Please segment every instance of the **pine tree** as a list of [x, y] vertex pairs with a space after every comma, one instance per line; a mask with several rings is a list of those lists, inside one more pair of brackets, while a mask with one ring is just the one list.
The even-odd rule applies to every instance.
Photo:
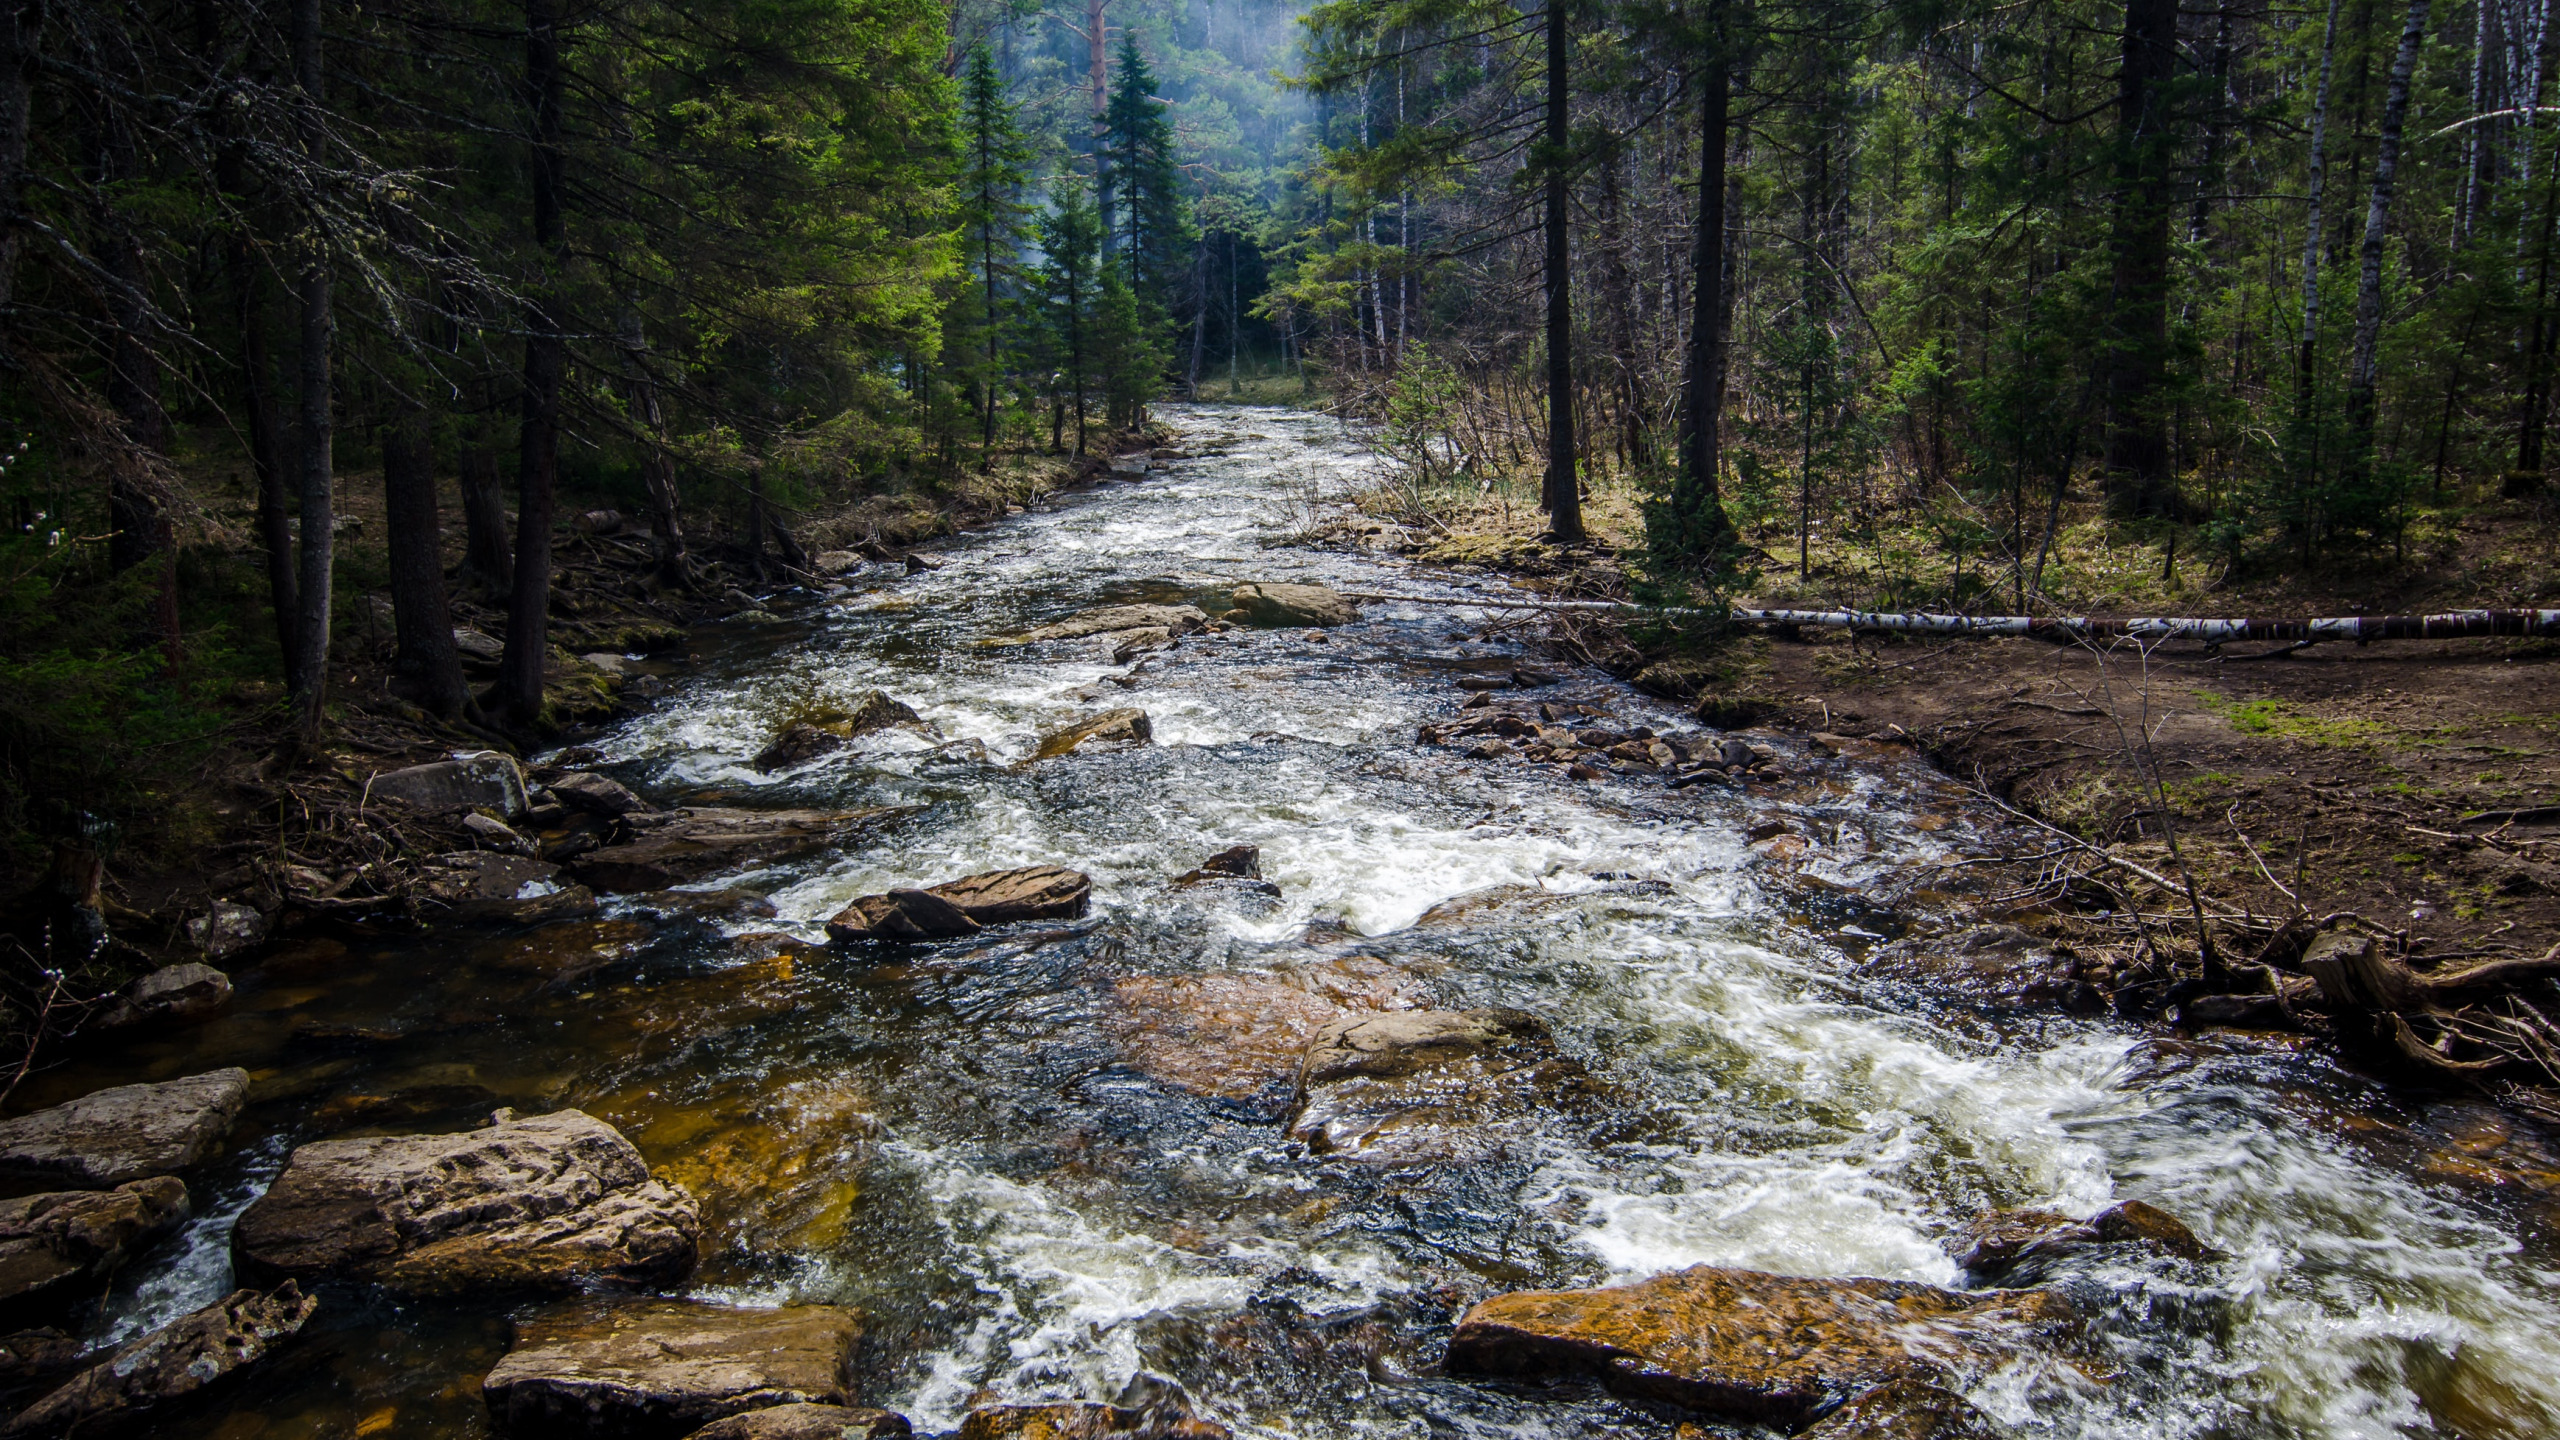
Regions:
[[1171, 336], [1161, 321], [1161, 313], [1134, 290], [1121, 266], [1105, 265], [1102, 272], [1095, 312], [1095, 364], [1101, 375], [1109, 424], [1116, 431], [1126, 431], [1144, 425], [1146, 404], [1157, 395], [1172, 357]]
[[1162, 325], [1170, 311], [1169, 297], [1188, 259], [1190, 221], [1171, 125], [1157, 92], [1158, 82], [1132, 37], [1124, 35], [1117, 63], [1117, 74], [1105, 117], [1104, 143], [1110, 163], [1109, 175], [1121, 254], [1125, 255], [1127, 279], [1142, 315]]
[[999, 387], [1004, 378], [1005, 314], [1003, 291], [1014, 277], [1026, 210], [1018, 197], [1025, 180], [1028, 152], [1008, 94], [988, 46], [981, 42], [970, 52], [961, 92], [961, 128], [964, 147], [960, 216], [974, 282], [953, 309], [945, 336], [958, 377], [972, 388], [981, 419], [983, 450], [994, 449]]
[[1072, 403], [1076, 426], [1076, 454], [1086, 453], [1089, 396], [1091, 392], [1097, 343], [1097, 271], [1100, 267], [1100, 220], [1080, 181], [1070, 175], [1057, 186], [1052, 209], [1042, 220], [1039, 238], [1047, 259], [1041, 274], [1043, 321], [1039, 337], [1052, 400], [1052, 446], [1057, 448], [1065, 410]]

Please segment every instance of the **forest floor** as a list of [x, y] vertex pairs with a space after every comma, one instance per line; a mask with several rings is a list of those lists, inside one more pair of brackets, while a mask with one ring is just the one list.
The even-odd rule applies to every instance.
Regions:
[[[2033, 640], [1747, 633], [1700, 652], [1576, 614], [1554, 626], [1556, 644], [1665, 694], [1697, 697], [1701, 718], [1905, 742], [2018, 817], [2031, 843], [1984, 888], [1983, 919], [2020, 926], [2069, 953], [2153, 951], [2169, 976], [2195, 968], [2194, 910], [2214, 911], [2222, 950], [2284, 950], [2271, 935], [2288, 916], [2352, 923], [2423, 974], [2439, 963], [2560, 956], [2560, 641], [2509, 639], [2320, 646], [2076, 645]], [[2059, 536], [2043, 588], [2059, 613], [2293, 616], [2422, 612], [2485, 606], [2560, 607], [2560, 508], [2548, 501], [2450, 506], [2417, 517], [2399, 563], [2387, 552], [2254, 579], [2191, 561], [2166, 582], [2163, 549], [2085, 514]], [[1597, 495], [1594, 545], [1568, 552], [1538, 538], [1539, 512], [1489, 496], [1437, 516], [1416, 557], [1563, 594], [1622, 597], [1628, 593], [1621, 548], [1635, 541], [1635, 506]], [[1927, 552], [1916, 536], [1810, 546], [1810, 575], [1798, 573], [1792, 527], [1755, 534], [1773, 555], [1743, 603], [1918, 607], [1879, 583], [1880, 574]], [[1975, 613], [2011, 613], [2006, 594], [1976, 594]], [[2560, 1070], [2520, 1078], [2560, 1086]]]

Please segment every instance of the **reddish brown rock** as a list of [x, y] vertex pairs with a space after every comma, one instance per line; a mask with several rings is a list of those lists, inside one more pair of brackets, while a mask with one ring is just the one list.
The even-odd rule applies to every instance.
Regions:
[[1080, 751], [1139, 747], [1152, 743], [1152, 724], [1146, 713], [1138, 708], [1118, 708], [1105, 711], [1040, 737], [1033, 758], [1038, 761], [1056, 758]]
[[1903, 1379], [1860, 1393], [1802, 1435], [1802, 1440], [1993, 1440], [1994, 1433], [1983, 1417], [1966, 1399], [1945, 1389], [1913, 1379]]
[[300, 1331], [319, 1304], [289, 1282], [268, 1294], [243, 1289], [125, 1346], [33, 1404], [0, 1429], [0, 1437], [90, 1436], [151, 1429], [161, 1409], [193, 1398], [251, 1368]]
[[1272, 973], [1213, 973], [1129, 976], [1115, 982], [1109, 1026], [1132, 1064], [1154, 1078], [1196, 1093], [1245, 1100], [1294, 1081], [1308, 1048], [1329, 1024], [1352, 1014], [1411, 1008], [1424, 1002], [1421, 989], [1409, 974], [1372, 957], [1353, 955]]
[[2167, 1255], [2201, 1263], [2219, 1256], [2175, 1216], [2139, 1200], [2129, 1200], [2110, 1207], [2084, 1221], [2051, 1212], [2030, 1210], [1988, 1211], [1968, 1228], [1969, 1245], [1959, 1263], [1983, 1281], [1997, 1281], [2036, 1272], [2053, 1259], [2099, 1245], [2142, 1245]]
[[1599, 1090], [1579, 1063], [1558, 1054], [1543, 1025], [1519, 1011], [1480, 1010], [1463, 1012], [1419, 1011], [1347, 1016], [1328, 1025], [1310, 1045], [1300, 1074], [1301, 1103], [1287, 1133], [1319, 1155], [1379, 1163], [1470, 1160], [1497, 1153], [1546, 1118], [1580, 1110], [1599, 1098]]
[[911, 810], [899, 806], [838, 811], [795, 810], [757, 811], [712, 807], [691, 807], [679, 810], [624, 817], [632, 836], [626, 841], [587, 852], [569, 861], [569, 872], [589, 886], [608, 892], [663, 890], [727, 870], [805, 857], [837, 846]]
[[1086, 914], [1091, 893], [1091, 877], [1060, 866], [1034, 866], [1014, 870], [980, 873], [922, 889], [903, 889], [856, 899], [827, 923], [830, 938], [841, 942], [949, 937], [970, 934], [985, 926], [1026, 920], [1072, 918]]
[[1060, 1402], [1043, 1404], [985, 1406], [969, 1412], [955, 1440], [1230, 1440], [1231, 1433], [1225, 1426], [1179, 1411], [1133, 1409], [1093, 1402]]
[[576, 1301], [519, 1320], [512, 1349], [482, 1381], [483, 1394], [496, 1427], [503, 1434], [528, 1437], [591, 1436], [631, 1440], [674, 1440], [727, 1417], [778, 1406], [843, 1405], [849, 1397], [849, 1369], [862, 1332], [859, 1314], [839, 1307], [815, 1305], [753, 1310], [684, 1300]]
[[317, 1142], [296, 1148], [279, 1178], [239, 1219], [233, 1237], [235, 1259], [245, 1275], [369, 1281], [406, 1294], [449, 1295], [481, 1291], [578, 1289], [600, 1285], [646, 1287], [677, 1281], [690, 1272], [698, 1256], [700, 1222], [693, 1199], [654, 1180], [637, 1151], [618, 1131], [578, 1110], [519, 1120], [506, 1116], [486, 1128], [457, 1134], [375, 1137]]
[[1729, 1418], [1790, 1428], [1804, 1425], [1862, 1393], [1899, 1380], [1936, 1381], [1955, 1368], [1998, 1362], [2068, 1331], [2072, 1317], [2064, 1302], [2047, 1291], [1952, 1292], [1921, 1284], [1867, 1278], [1809, 1279], [1701, 1266], [1628, 1285], [1588, 1290], [1515, 1292], [1482, 1302], [1464, 1314], [1446, 1352], [1448, 1372], [1519, 1379], [1589, 1375], [1619, 1394]]

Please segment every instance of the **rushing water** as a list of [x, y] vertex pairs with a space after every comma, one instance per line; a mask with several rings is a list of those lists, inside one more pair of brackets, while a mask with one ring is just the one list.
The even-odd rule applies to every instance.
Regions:
[[[866, 1311], [865, 1395], [937, 1432], [990, 1399], [1109, 1398], [1142, 1369], [1178, 1377], [1203, 1411], [1252, 1436], [1669, 1435], [1672, 1423], [1593, 1394], [1462, 1385], [1433, 1369], [1457, 1306], [1498, 1289], [1636, 1278], [1696, 1262], [1956, 1283], [1948, 1239], [1985, 1205], [2089, 1211], [2134, 1196], [2179, 1213], [2229, 1258], [2208, 1265], [2087, 1266], [2061, 1279], [2100, 1319], [2080, 1368], [2026, 1365], [1978, 1378], [1974, 1400], [2020, 1435], [2513, 1437], [2560, 1434], [2560, 1294], [2543, 1200], [2441, 1150], [2463, 1112], [2404, 1106], [2310, 1055], [2046, 1017], [1997, 1019], [1862, 983], [1857, 959], [1898, 921], [1890, 903], [1981, 836], [1960, 798], [1913, 761], [1785, 758], [1788, 779], [1750, 792], [1599, 781], [1417, 745], [1414, 729], [1457, 705], [1454, 678], [1522, 662], [1480, 610], [1371, 603], [1356, 626], [1199, 636], [1127, 673], [1088, 640], [1015, 648], [987, 641], [1098, 603], [1201, 598], [1251, 578], [1446, 595], [1450, 584], [1373, 559], [1289, 547], [1286, 537], [1358, 484], [1367, 458], [1331, 421], [1291, 412], [1204, 408], [1170, 413], [1196, 456], [944, 545], [939, 572], [865, 574], [776, 627], [717, 636], [663, 706], [596, 741], [606, 768], [662, 802], [922, 808], [847, 852], [704, 883], [767, 896], [773, 916], [614, 902], [581, 930], [302, 944], [243, 974], [232, 1016], [156, 1046], [44, 1076], [27, 1100], [238, 1062], [257, 1076], [256, 1100], [231, 1154], [196, 1183], [200, 1215], [182, 1239], [122, 1276], [90, 1333], [127, 1338], [226, 1289], [228, 1226], [299, 1140], [350, 1129], [458, 1129], [496, 1105], [584, 1108], [615, 1123], [705, 1203], [709, 1253], [693, 1293], [740, 1303], [837, 1301]], [[1268, 1084], [1266, 1019], [1295, 1000], [1530, 1010], [1596, 1078], [1598, 1108], [1506, 1119], [1492, 1147], [1445, 1163], [1387, 1166], [1312, 1157], [1283, 1134], [1288, 1084]], [[224, 1438], [485, 1433], [476, 1381], [506, 1344], [503, 1308], [393, 1303], [330, 1291], [316, 1336], [198, 1429]], [[824, 919], [855, 894], [1042, 861], [1095, 876], [1091, 922], [877, 955], [815, 949]], [[747, 763], [784, 718], [877, 687], [915, 706], [940, 737], [896, 730], [771, 777]], [[1150, 712], [1154, 747], [1021, 765], [1040, 729], [1121, 703]], [[1170, 878], [1231, 843], [1256, 843], [1279, 898], [1172, 888]], [[1523, 697], [1598, 701], [1625, 722], [1681, 728], [1671, 708], [1590, 677]], [[1745, 845], [1744, 826], [1777, 813], [1814, 838], [1800, 856]], [[563, 934], [611, 962], [572, 984], [545, 983]], [[1419, 925], [1433, 905], [1493, 886], [1527, 887]]]

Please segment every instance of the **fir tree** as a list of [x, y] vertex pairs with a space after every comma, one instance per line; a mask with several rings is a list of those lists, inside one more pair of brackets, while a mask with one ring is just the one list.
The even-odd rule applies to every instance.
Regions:
[[1047, 259], [1042, 272], [1043, 323], [1040, 334], [1042, 355], [1051, 376], [1049, 387], [1052, 403], [1052, 448], [1058, 448], [1066, 408], [1071, 401], [1076, 423], [1076, 454], [1086, 452], [1089, 397], [1098, 336], [1096, 321], [1100, 239], [1100, 220], [1080, 181], [1068, 176], [1056, 189], [1052, 211], [1041, 219], [1040, 240]]
[[983, 448], [991, 453], [995, 442], [999, 385], [1004, 377], [1005, 308], [1002, 293], [1014, 276], [1027, 208], [1019, 201], [1029, 155], [1006, 88], [987, 45], [982, 42], [971, 50], [962, 83], [960, 125], [964, 148], [960, 216], [974, 281], [960, 304], [955, 305], [948, 334], [954, 341], [954, 362], [972, 388], [981, 419]]
[[1117, 61], [1117, 74], [1106, 111], [1104, 135], [1120, 248], [1126, 259], [1127, 279], [1141, 309], [1159, 320], [1168, 313], [1170, 289], [1186, 262], [1190, 225], [1172, 127], [1157, 93], [1158, 82], [1132, 37], [1124, 35]]

